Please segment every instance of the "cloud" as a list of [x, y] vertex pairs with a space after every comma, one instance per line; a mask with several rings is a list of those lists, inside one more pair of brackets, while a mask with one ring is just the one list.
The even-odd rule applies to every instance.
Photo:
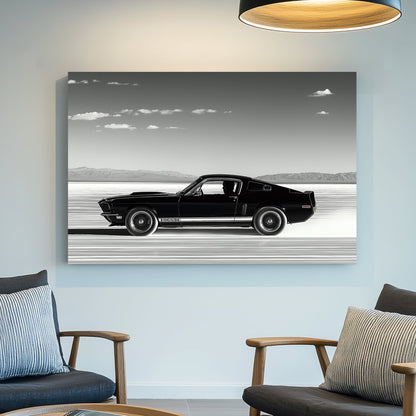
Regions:
[[224, 111], [224, 114], [230, 114], [233, 112], [231, 110], [228, 110]]
[[101, 80], [93, 79], [92, 82], [95, 83], [99, 83], [100, 81]]
[[167, 126], [169, 127], [165, 127], [165, 129], [170, 130], [184, 130], [184, 128], [175, 126]]
[[318, 90], [309, 95], [309, 97], [325, 97], [334, 94], [328, 89], [324, 89], [326, 90]]
[[318, 115], [328, 115], [329, 113], [329, 112], [322, 110], [322, 111], [315, 113]]
[[216, 113], [217, 111], [218, 110], [210, 109], [195, 109], [191, 111], [193, 112], [192, 113], [200, 115], [210, 113]]
[[110, 115], [109, 113], [95, 112], [89, 112], [85, 113], [80, 113], [72, 116], [68, 116], [68, 119], [74, 121], [78, 120], [87, 121], [95, 120], [106, 117], [109, 117]]
[[132, 130], [136, 130], [136, 127], [132, 126], [128, 124], [119, 124], [111, 123], [113, 124], [108, 124], [104, 125], [104, 128], [109, 129], [117, 129]]
[[151, 114], [158, 113], [162, 115], [174, 115], [172, 114], [183, 112], [183, 110], [179, 109], [160, 109], [162, 110], [156, 109], [139, 109], [133, 114], [137, 115], [144, 114]]
[[150, 114], [159, 112], [159, 110], [155, 109], [152, 110], [148, 109], [138, 109], [135, 114], [135, 115], [144, 114]]
[[72, 85], [83, 84], [85, 85], [89, 83], [88, 80], [84, 80], [78, 81], [71, 79], [69, 80], [68, 81], [68, 85]]
[[160, 114], [165, 115], [170, 115], [184, 111], [180, 109], [162, 109], [164, 110], [160, 110]]
[[123, 83], [115, 81], [111, 81], [113, 82], [107, 82], [107, 85], [123, 86], [131, 85], [128, 83]]
[[136, 87], [140, 85], [137, 83], [134, 83], [131, 85]]
[[131, 109], [121, 109], [123, 110], [119, 111], [112, 115], [112, 117], [116, 117], [118, 118], [123, 116], [124, 115], [129, 115], [133, 113], [135, 111]]
[[145, 128], [148, 130], [154, 130], [159, 129], [159, 127], [155, 125], [149, 125]]

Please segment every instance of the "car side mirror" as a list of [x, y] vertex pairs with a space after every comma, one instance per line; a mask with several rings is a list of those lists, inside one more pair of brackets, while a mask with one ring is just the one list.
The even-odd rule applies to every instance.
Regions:
[[198, 188], [193, 194], [195, 196], [199, 196], [203, 195], [203, 193], [201, 189], [202, 188]]

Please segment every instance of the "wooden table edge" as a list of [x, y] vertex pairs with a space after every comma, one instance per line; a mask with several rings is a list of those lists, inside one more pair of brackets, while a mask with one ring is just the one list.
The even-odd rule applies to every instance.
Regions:
[[12, 416], [25, 416], [48, 415], [52, 415], [61, 416], [70, 411], [80, 409], [104, 412], [113, 413], [128, 416], [184, 416], [184, 415], [170, 411], [146, 407], [131, 405], [114, 404], [92, 403], [78, 403], [74, 404], [67, 404], [44, 406], [32, 407], [20, 409], [0, 414], [3, 416], [9, 415]]

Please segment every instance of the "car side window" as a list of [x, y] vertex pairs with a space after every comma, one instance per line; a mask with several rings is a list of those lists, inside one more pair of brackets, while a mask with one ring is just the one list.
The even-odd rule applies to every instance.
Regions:
[[189, 192], [188, 195], [196, 196], [207, 195], [218, 195], [233, 196], [238, 194], [239, 186], [239, 182], [232, 180], [209, 180], [204, 182]]
[[272, 188], [271, 185], [258, 182], [250, 181], [248, 184], [248, 191], [271, 191]]
[[223, 181], [206, 181], [208, 182], [203, 183], [201, 187], [201, 189], [204, 195], [222, 195], [224, 194], [223, 189]]

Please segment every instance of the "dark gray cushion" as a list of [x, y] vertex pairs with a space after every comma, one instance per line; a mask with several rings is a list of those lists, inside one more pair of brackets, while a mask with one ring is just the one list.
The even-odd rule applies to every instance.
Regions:
[[389, 284], [385, 284], [379, 296], [378, 300], [376, 304], [375, 309], [386, 312], [393, 312], [406, 315], [416, 315], [416, 292], [408, 290], [400, 289], [396, 287]]
[[31, 377], [17, 378], [0, 381], [0, 412], [5, 412], [21, 408], [37, 406], [72, 403], [88, 403], [101, 402], [111, 397], [115, 391], [115, 386], [114, 382], [103, 376], [94, 373], [74, 370], [70, 372], [37, 377]]
[[402, 407], [398, 406], [385, 404], [364, 400], [356, 397], [330, 392], [314, 387], [297, 387], [279, 386], [262, 385], [250, 387], [244, 390], [243, 399], [246, 403], [255, 408], [274, 416], [402, 416]]
[[39, 272], [39, 273], [27, 275], [23, 275], [12, 277], [2, 277], [0, 281], [0, 294], [7, 294], [36, 287], [43, 286], [48, 284], [47, 273], [46, 269]]

